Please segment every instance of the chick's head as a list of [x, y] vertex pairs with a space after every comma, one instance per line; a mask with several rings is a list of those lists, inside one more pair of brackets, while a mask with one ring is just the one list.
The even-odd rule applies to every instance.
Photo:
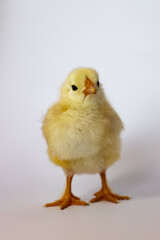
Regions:
[[74, 106], [89, 105], [93, 105], [103, 101], [104, 99], [104, 95], [103, 90], [99, 81], [99, 77], [97, 72], [93, 69], [89, 68], [77, 68], [72, 71], [68, 76], [62, 87], [61, 92], [61, 101], [65, 102], [67, 104]]

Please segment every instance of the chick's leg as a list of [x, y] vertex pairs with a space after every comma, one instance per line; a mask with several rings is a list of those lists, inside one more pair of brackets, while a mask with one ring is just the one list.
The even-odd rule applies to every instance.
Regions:
[[72, 180], [73, 176], [67, 176], [66, 179], [66, 189], [64, 194], [62, 198], [54, 202], [45, 204], [44, 206], [47, 207], [59, 206], [62, 211], [64, 209], [71, 205], [83, 205], [85, 206], [89, 204], [85, 202], [80, 200], [81, 199], [77, 197], [72, 194], [71, 187]]
[[96, 197], [91, 199], [90, 202], [92, 203], [100, 201], [109, 201], [114, 203], [118, 203], [120, 199], [121, 200], [127, 200], [131, 199], [127, 196], [121, 196], [117, 194], [112, 193], [111, 189], [109, 188], [107, 183], [106, 176], [105, 172], [101, 172], [100, 174], [102, 185], [102, 186], [101, 190], [97, 192], [94, 194]]

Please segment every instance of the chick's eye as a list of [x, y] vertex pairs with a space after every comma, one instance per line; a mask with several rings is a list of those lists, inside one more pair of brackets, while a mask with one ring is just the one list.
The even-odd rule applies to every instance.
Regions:
[[99, 88], [99, 81], [97, 81], [97, 85]]
[[78, 89], [77, 86], [73, 85], [72, 86], [72, 90], [75, 91]]

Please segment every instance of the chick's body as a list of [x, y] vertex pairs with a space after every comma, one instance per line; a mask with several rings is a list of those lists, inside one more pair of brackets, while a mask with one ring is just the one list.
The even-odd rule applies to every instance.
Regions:
[[71, 72], [62, 87], [60, 100], [48, 110], [43, 123], [43, 133], [48, 145], [48, 153], [51, 161], [62, 168], [67, 176], [73, 176], [74, 174], [91, 173], [91, 174], [104, 172], [111, 165], [120, 157], [120, 133], [123, 128], [123, 125], [119, 117], [105, 97], [102, 87], [99, 84], [98, 75], [95, 70], [86, 68], [79, 68]]
[[75, 173], [97, 173], [104, 170], [108, 167], [118, 159], [120, 155], [120, 131], [122, 128], [122, 123], [117, 115], [107, 102], [106, 102], [101, 105], [77, 108], [74, 105], [74, 108], [66, 108], [68, 107], [59, 103], [51, 107], [48, 112], [44, 121], [43, 131], [48, 143], [48, 151], [51, 161], [63, 168], [65, 172], [69, 170]]

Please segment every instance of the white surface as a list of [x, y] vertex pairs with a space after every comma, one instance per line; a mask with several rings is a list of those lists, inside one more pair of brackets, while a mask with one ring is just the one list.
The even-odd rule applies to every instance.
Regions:
[[[158, 240], [160, 236], [160, 149], [159, 145], [160, 139], [160, 106], [160, 2], [155, 0], [115, 1], [93, 1], [89, 0], [73, 1], [42, 1], [38, 0], [16, 1], [0, 1], [0, 46], [1, 50], [0, 59], [0, 107], [1, 111], [0, 124], [0, 150], [1, 156], [0, 179], [0, 235], [2, 240], [39, 239], [95, 239], [99, 238], [128, 240], [133, 239]], [[94, 67], [100, 74], [100, 79], [111, 102], [120, 115], [126, 126], [126, 131], [122, 134], [123, 142], [122, 159], [110, 169], [108, 173], [110, 185], [115, 192], [132, 196], [132, 200], [122, 202], [117, 205], [106, 202], [97, 203], [87, 207], [71, 207], [63, 211], [56, 208], [44, 209], [42, 205], [58, 198], [65, 185], [65, 179], [62, 170], [49, 162], [46, 152], [46, 145], [40, 130], [42, 118], [49, 106], [57, 100], [60, 86], [70, 70], [79, 66]], [[73, 183], [73, 192], [83, 199], [88, 201], [101, 185], [98, 175], [84, 176], [75, 176]]]
[[134, 201], [115, 205], [111, 203], [97, 203], [89, 207], [75, 207], [69, 208], [64, 211], [60, 211], [59, 209], [49, 209], [41, 208], [36, 205], [15, 208], [10, 211], [6, 211], [0, 216], [4, 219], [1, 223], [2, 229], [1, 239], [21, 239], [25, 240], [32, 239], [75, 239], [79, 240], [84, 239], [86, 240], [91, 239], [95, 240], [100, 238], [103, 239], [129, 239], [133, 240], [138, 239], [150, 239], [159, 240], [159, 214], [158, 210], [160, 206], [160, 198], [156, 199]]

